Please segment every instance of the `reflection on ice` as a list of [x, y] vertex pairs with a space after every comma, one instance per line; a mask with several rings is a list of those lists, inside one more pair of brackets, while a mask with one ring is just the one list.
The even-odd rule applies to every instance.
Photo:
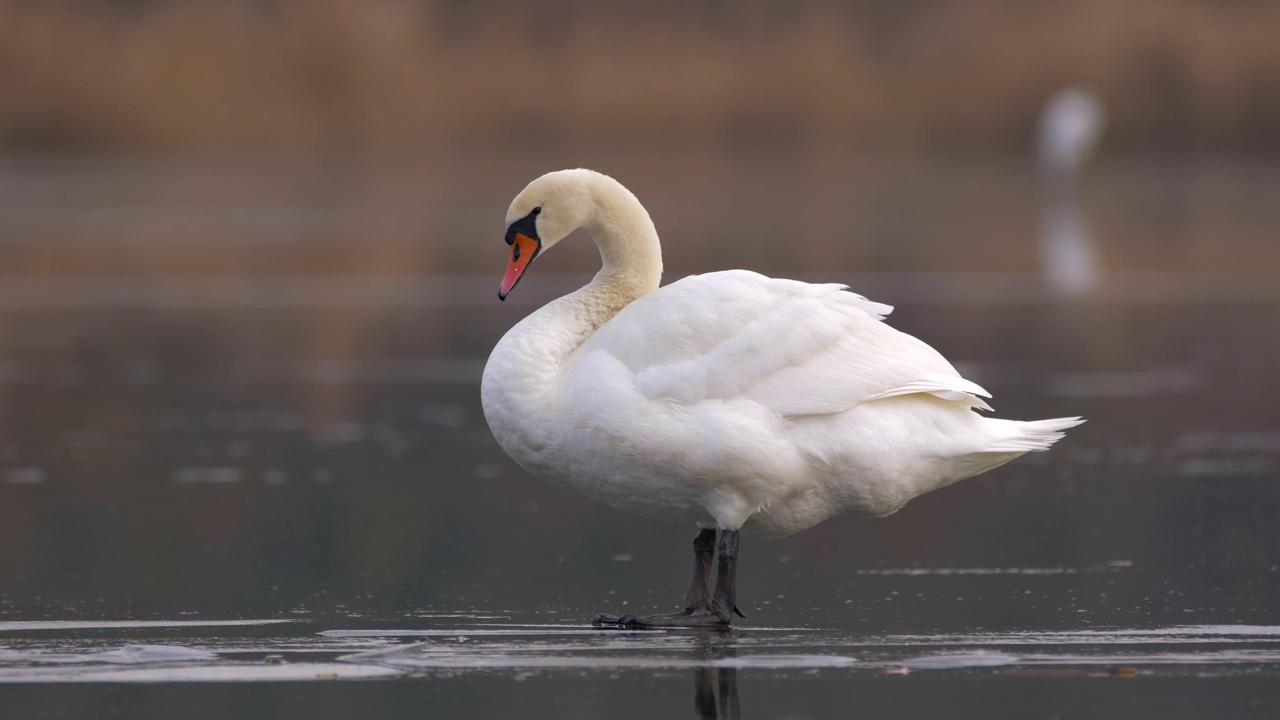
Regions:
[[909, 659], [901, 663], [905, 667], [913, 670], [928, 669], [949, 669], [1004, 666], [1019, 663], [1019, 658], [1015, 656], [991, 653], [979, 652], [975, 653], [957, 653], [922, 656]]
[[643, 643], [637, 646], [615, 643], [593, 644], [567, 643], [496, 644], [460, 647], [449, 643], [425, 642], [395, 648], [340, 656], [339, 661], [363, 665], [367, 664], [411, 670], [452, 669], [652, 669], [709, 668], [808, 669], [849, 667], [858, 663], [856, 658], [838, 655], [789, 653], [729, 655], [730, 648], [720, 647], [718, 653], [685, 636], [668, 643]]

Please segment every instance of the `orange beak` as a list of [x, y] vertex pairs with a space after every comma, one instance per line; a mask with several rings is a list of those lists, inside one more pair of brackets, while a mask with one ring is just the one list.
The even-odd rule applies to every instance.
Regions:
[[502, 281], [498, 295], [500, 300], [504, 300], [522, 277], [526, 268], [537, 254], [540, 249], [540, 242], [522, 233], [515, 233], [511, 248], [511, 256], [507, 271]]

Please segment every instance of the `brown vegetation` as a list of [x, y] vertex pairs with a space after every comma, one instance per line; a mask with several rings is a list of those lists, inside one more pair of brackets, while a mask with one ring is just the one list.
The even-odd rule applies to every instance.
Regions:
[[1189, 0], [966, 0], [962, 2], [755, 2], [740, 4], [586, 2], [426, 4], [404, 0], [264, 0], [214, 3], [102, 2], [8, 2], [0, 7], [0, 148], [14, 150], [368, 155], [425, 152], [462, 146], [536, 142], [621, 146], [835, 146], [895, 150], [1013, 150], [1025, 147], [1030, 127], [1045, 97], [1064, 84], [1083, 83], [1103, 95], [1111, 114], [1110, 148], [1124, 150], [1252, 151], [1280, 149], [1280, 53], [1275, 50], [1280, 3]]

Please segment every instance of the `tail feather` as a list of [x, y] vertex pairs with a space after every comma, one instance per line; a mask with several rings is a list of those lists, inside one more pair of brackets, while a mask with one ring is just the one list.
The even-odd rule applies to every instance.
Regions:
[[988, 421], [998, 423], [993, 432], [991, 442], [984, 452], [1014, 452], [1018, 453], [1048, 450], [1055, 442], [1063, 437], [1065, 430], [1082, 424], [1085, 420], [1080, 417], [1070, 417], [1032, 421], [1015, 421], [988, 419]]

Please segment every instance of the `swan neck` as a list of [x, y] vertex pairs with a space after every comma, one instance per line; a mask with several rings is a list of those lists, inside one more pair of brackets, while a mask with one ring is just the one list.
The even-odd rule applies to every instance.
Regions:
[[[600, 327], [631, 302], [659, 287], [662, 271], [661, 250], [656, 230], [648, 213], [630, 191], [607, 176], [593, 174], [578, 187], [587, 190], [590, 207], [580, 225], [593, 239], [601, 254], [602, 268], [587, 285], [546, 305], [513, 327], [495, 348], [486, 367], [483, 388], [487, 402], [535, 414], [555, 405], [555, 382], [575, 351]], [[510, 378], [522, 378], [519, 382], [511, 383]]]
[[602, 263], [601, 269], [585, 290], [593, 289], [592, 299], [611, 306], [614, 313], [633, 300], [658, 288], [662, 273], [661, 249], [656, 229], [648, 213], [635, 196], [623, 186], [610, 178], [600, 176], [593, 191], [595, 210], [584, 226], [598, 247]]
[[485, 366], [481, 386], [482, 404], [487, 421], [504, 449], [526, 469], [544, 476], [555, 471], [544, 452], [561, 444], [563, 425], [555, 419], [564, 412], [563, 379], [575, 352], [601, 327], [632, 301], [659, 288], [663, 268], [658, 234], [648, 213], [630, 191], [609, 177], [593, 173], [585, 178], [576, 173], [574, 190], [584, 193], [586, 200], [577, 224], [591, 236], [599, 250], [603, 267], [587, 285], [542, 307], [512, 328], [498, 343]]

